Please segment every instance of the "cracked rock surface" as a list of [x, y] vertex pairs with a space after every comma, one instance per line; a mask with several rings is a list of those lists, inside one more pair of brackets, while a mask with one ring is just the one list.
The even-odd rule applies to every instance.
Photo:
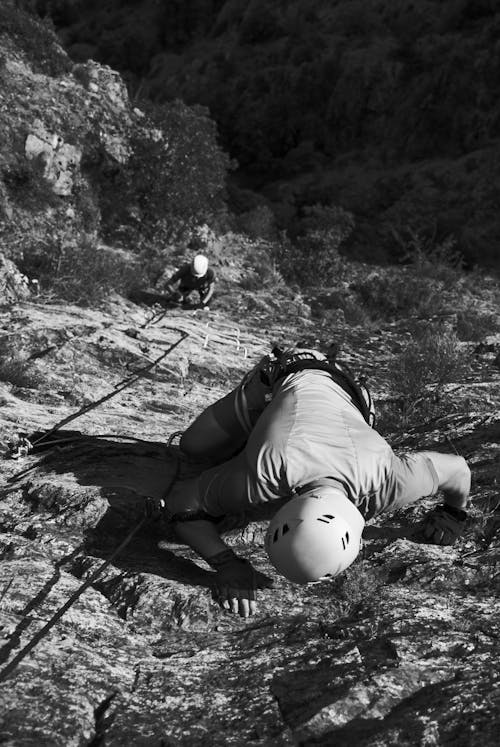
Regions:
[[[464, 391], [473, 402], [475, 387], [488, 392], [488, 406], [456, 410], [437, 422], [401, 435], [395, 447], [450, 450], [449, 440], [473, 469], [473, 506], [466, 535], [454, 546], [443, 548], [421, 543], [418, 522], [434, 502], [430, 499], [366, 525], [363, 553], [348, 571], [334, 581], [299, 587], [275, 576], [262, 547], [267, 518], [264, 512], [228, 521], [225, 537], [234, 549], [276, 580], [274, 588], [260, 592], [258, 616], [245, 620], [220, 610], [210, 595], [211, 570], [159, 520], [148, 520], [51, 629], [0, 684], [3, 716], [0, 731], [2, 743], [13, 745], [371, 745], [496, 745], [500, 726], [500, 548], [498, 502], [500, 424], [498, 371], [484, 355], [472, 367], [470, 386], [457, 384], [457, 402]], [[105, 562], [142, 519], [145, 495], [161, 496], [172, 480], [195, 474], [204, 465], [188, 463], [178, 449], [176, 436], [207, 403], [224, 394], [275, 339], [314, 333], [309, 319], [273, 326], [269, 319], [236, 326], [218, 310], [205, 314], [170, 311], [159, 324], [148, 324], [149, 309], [116, 299], [101, 311], [23, 302], [1, 313], [2, 328], [18, 335], [20, 348], [40, 355], [32, 360], [33, 387], [0, 383], [2, 443], [6, 452], [14, 432], [41, 433], [108, 393], [135, 370], [156, 359], [184, 333], [190, 335], [159, 364], [116, 395], [58, 431], [51, 447], [14, 459], [3, 458], [0, 509], [0, 665], [2, 672], [74, 593]], [[353, 362], [380, 349], [377, 385], [383, 398], [385, 377], [401, 331], [392, 326], [368, 336], [346, 335], [343, 352]]]

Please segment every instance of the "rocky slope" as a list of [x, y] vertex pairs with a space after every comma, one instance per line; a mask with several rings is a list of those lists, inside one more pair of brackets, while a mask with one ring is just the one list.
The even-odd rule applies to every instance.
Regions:
[[[315, 288], [307, 299], [282, 282], [270, 246], [234, 235], [208, 235], [206, 247], [218, 277], [216, 299], [209, 312], [167, 311], [108, 294], [105, 304], [88, 304], [103, 269], [96, 259], [112, 255], [138, 274], [137, 255], [98, 242], [102, 210], [95, 179], [115, 203], [120, 201], [110, 186], [121, 158], [126, 158], [130, 128], [142, 130], [142, 116], [131, 106], [121, 79], [109, 68], [94, 62], [73, 66], [50, 33], [16, 10], [18, 3], [0, 4], [0, 228], [5, 258], [0, 257], [0, 704], [0, 740], [7, 745], [352, 745], [496, 745], [499, 726], [499, 553], [500, 331], [498, 283], [479, 274], [463, 276], [437, 256], [389, 272], [344, 261], [334, 254], [333, 286]], [[158, 520], [142, 521], [146, 495], [160, 496], [174, 480], [197, 473], [205, 465], [185, 462], [176, 438], [203, 407], [229, 390], [252, 364], [276, 342], [325, 346], [334, 341], [353, 368], [367, 374], [380, 411], [379, 427], [397, 449], [428, 448], [459, 452], [468, 459], [473, 471], [473, 503], [465, 536], [452, 549], [423, 545], [417, 527], [431, 500], [366, 527], [363, 554], [335, 583], [297, 587], [278, 578], [269, 567], [262, 543], [268, 516], [257, 513], [227, 519], [226, 541], [276, 579], [274, 588], [261, 593], [259, 615], [246, 621], [221, 611], [211, 598], [211, 571]], [[55, 286], [41, 288], [17, 268], [40, 255], [49, 262]], [[88, 587], [31, 651], [25, 648], [87, 580]], [[176, 243], [161, 257], [165, 273], [185, 257], [185, 246]], [[76, 294], [87, 308], [58, 300], [76, 280]], [[19, 433], [28, 435], [38, 448], [26, 454]], [[119, 554], [114, 552], [137, 527], [138, 531]], [[39, 438], [55, 427], [50, 443]], [[87, 235], [96, 243], [88, 252]]]
[[[337, 581], [299, 588], [273, 575], [263, 550], [264, 516], [251, 515], [227, 528], [226, 538], [237, 550], [275, 578], [275, 588], [260, 593], [260, 615], [245, 621], [220, 610], [210, 597], [210, 571], [159, 522], [151, 519], [29, 654], [10, 673], [9, 662], [141, 520], [145, 495], [160, 495], [172, 480], [194, 473], [204, 465], [187, 464], [176, 447], [176, 434], [208, 403], [229, 389], [273, 340], [313, 340], [319, 328], [298, 309], [289, 310], [286, 320], [260, 310], [248, 315], [245, 325], [231, 309], [231, 298], [222, 294], [219, 308], [209, 312], [169, 312], [159, 320], [149, 308], [114, 299], [101, 311], [26, 300], [1, 311], [2, 338], [14, 336], [26, 362], [22, 377], [2, 383], [0, 425], [3, 447], [0, 533], [1, 671], [9, 674], [0, 686], [4, 712], [0, 734], [5, 744], [80, 745], [106, 744], [233, 745], [326, 744], [392, 745], [495, 744], [500, 723], [499, 624], [498, 450], [500, 444], [499, 371], [494, 364], [500, 341], [489, 337], [477, 350], [466, 380], [455, 382], [455, 411], [398, 437], [396, 447], [454, 448], [468, 459], [473, 470], [473, 509], [466, 537], [450, 549], [422, 544], [416, 530], [431, 500], [367, 526], [362, 557]], [[336, 335], [343, 340], [343, 355], [355, 366], [370, 360], [374, 392], [383, 398], [395, 353], [406, 335], [404, 322], [366, 331], [338, 323]], [[55, 433], [62, 439], [47, 450], [10, 460], [8, 446], [16, 432], [43, 432], [103, 396], [167, 350], [185, 335], [189, 335], [158, 364], [117, 395]], [[86, 437], [75, 441], [76, 428]]]

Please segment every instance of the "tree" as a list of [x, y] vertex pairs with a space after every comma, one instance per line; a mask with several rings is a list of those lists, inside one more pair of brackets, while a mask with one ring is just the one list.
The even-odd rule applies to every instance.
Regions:
[[217, 130], [206, 109], [200, 106], [190, 107], [179, 101], [150, 108], [142, 126], [133, 133], [130, 140], [132, 154], [127, 164], [112, 176], [113, 201], [106, 207], [112, 210], [107, 217], [108, 228], [139, 221], [141, 236], [154, 236], [159, 230], [166, 239], [182, 236], [189, 228], [198, 223], [210, 221], [210, 217], [219, 212], [224, 206], [226, 173], [230, 167], [230, 159], [217, 143]]

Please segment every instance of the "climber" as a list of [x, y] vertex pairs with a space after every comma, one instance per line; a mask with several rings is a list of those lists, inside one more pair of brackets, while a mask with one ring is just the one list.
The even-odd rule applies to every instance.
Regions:
[[[196, 290], [199, 295], [199, 307], [208, 308], [208, 304], [214, 293], [215, 279], [215, 275], [209, 264], [207, 257], [202, 254], [197, 254], [190, 263], [185, 264], [170, 277], [167, 283], [167, 288], [170, 292], [175, 300], [185, 306], [190, 306], [189, 297]], [[177, 290], [173, 287], [178, 283]]]
[[358, 556], [364, 522], [382, 512], [395, 510], [442, 491], [443, 503], [430, 511], [423, 521], [423, 535], [431, 544], [452, 545], [464, 530], [470, 485], [470, 469], [461, 456], [428, 451], [396, 456], [386, 440], [369, 425], [373, 414], [367, 404], [366, 392], [352, 385], [322, 353], [309, 350], [292, 350], [264, 357], [245, 377], [236, 389], [204, 410], [182, 435], [179, 447], [190, 457], [210, 459], [213, 465], [194, 478], [177, 483], [164, 507], [179, 539], [193, 548], [216, 572], [216, 590], [222, 606], [245, 617], [256, 612], [256, 589], [271, 585], [271, 581], [226, 546], [217, 529], [217, 522], [227, 514], [238, 514], [258, 504], [277, 500], [277, 510], [268, 527], [266, 545], [270, 560], [280, 574], [299, 584], [337, 575], [346, 569]]

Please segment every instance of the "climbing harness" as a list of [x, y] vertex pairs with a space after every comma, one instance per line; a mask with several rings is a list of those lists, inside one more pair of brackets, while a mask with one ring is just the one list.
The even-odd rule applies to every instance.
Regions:
[[45, 440], [54, 433], [72, 421], [96, 408], [139, 380], [141, 376], [155, 367], [179, 345], [185, 339], [190, 336], [188, 332], [176, 328], [175, 330], [182, 336], [157, 358], [146, 366], [135, 371], [132, 375], [127, 377], [117, 384], [113, 390], [99, 399], [84, 406], [76, 412], [62, 420], [50, 429], [32, 441], [24, 434], [20, 434], [9, 443], [7, 452], [5, 456], [11, 459], [18, 459], [31, 453], [36, 445]]
[[334, 381], [349, 395], [367, 423], [373, 427], [375, 423], [375, 414], [372, 397], [366, 385], [366, 378], [356, 379], [346, 364], [342, 364], [336, 360], [320, 359], [311, 351], [287, 352], [276, 346], [272, 349], [272, 355], [267, 357], [261, 369], [261, 381], [271, 387], [288, 375], [305, 370], [319, 370], [326, 371]]

